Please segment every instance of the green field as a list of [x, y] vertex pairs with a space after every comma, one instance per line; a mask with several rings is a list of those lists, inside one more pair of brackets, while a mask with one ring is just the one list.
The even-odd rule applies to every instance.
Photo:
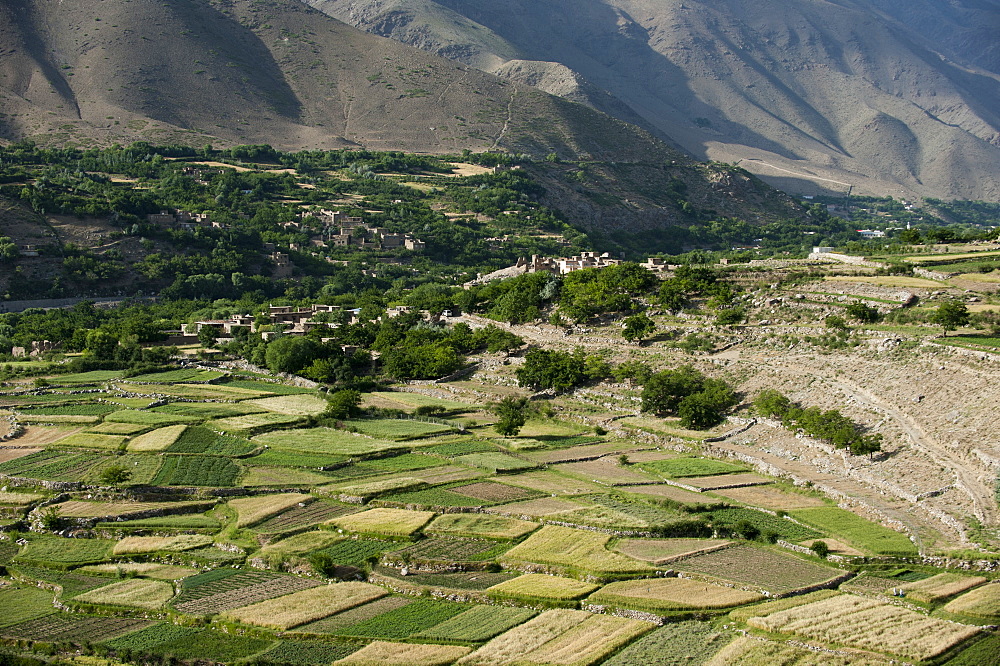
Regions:
[[5, 609], [0, 619], [0, 627], [5, 627], [53, 614], [57, 611], [53, 606], [54, 593], [36, 588], [23, 588], [10, 587], [0, 589], [0, 601]]
[[467, 605], [421, 599], [417, 599], [405, 606], [343, 628], [336, 633], [344, 637], [374, 639], [403, 639], [426, 630], [463, 612], [469, 608]]
[[431, 641], [442, 641], [483, 642], [529, 620], [536, 615], [537, 610], [488, 606], [475, 606], [459, 614], [416, 634], [413, 638]]
[[911, 556], [916, 554], [917, 549], [906, 535], [866, 520], [848, 511], [833, 507], [823, 507], [790, 511], [790, 515], [807, 524], [841, 538], [858, 548], [876, 555], [894, 555]]
[[199, 457], [179, 455], [164, 456], [164, 463], [152, 482], [157, 485], [226, 487], [235, 485], [240, 473], [240, 467], [229, 458], [212, 456]]
[[102, 562], [109, 557], [115, 542], [109, 540], [91, 539], [69, 539], [50, 536], [39, 536], [33, 538], [24, 546], [15, 559], [15, 561], [60, 569], [64, 569], [79, 565]]
[[591, 572], [598, 575], [634, 574], [652, 572], [648, 564], [608, 550], [607, 545], [610, 540], [608, 535], [552, 525], [546, 525], [502, 556], [502, 562], [519, 563], [534, 563], [550, 565], [556, 568], [576, 572]]
[[278, 449], [285, 449], [303, 452], [354, 456], [374, 453], [398, 448], [400, 445], [387, 441], [365, 437], [344, 431], [325, 428], [314, 428], [276, 431], [256, 436], [253, 441]]
[[677, 458], [673, 459], [653, 461], [639, 464], [641, 468], [668, 478], [698, 477], [749, 471], [747, 467], [717, 460], [698, 458]]
[[343, 422], [345, 429], [356, 431], [372, 437], [396, 441], [401, 441], [420, 438], [452, 431], [452, 428], [443, 425], [412, 420], [392, 419], [373, 419], [369, 420], [347, 420]]

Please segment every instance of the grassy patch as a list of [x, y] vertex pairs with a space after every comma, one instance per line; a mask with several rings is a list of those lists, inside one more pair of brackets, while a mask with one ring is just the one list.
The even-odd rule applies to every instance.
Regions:
[[260, 626], [280, 631], [311, 622], [374, 600], [388, 593], [382, 588], [364, 582], [346, 582], [316, 587], [229, 611], [223, 614], [222, 618]]
[[375, 617], [344, 628], [337, 632], [340, 636], [375, 639], [402, 639], [430, 628], [467, 610], [469, 606], [462, 604], [449, 603], [424, 599], [418, 599], [409, 604]]
[[805, 523], [844, 539], [856, 547], [877, 555], [894, 555], [911, 556], [917, 554], [917, 549], [906, 535], [866, 520], [848, 511], [833, 507], [820, 507], [822, 508], [803, 509], [790, 512], [793, 517]]
[[240, 473], [240, 467], [229, 458], [214, 456], [199, 457], [179, 455], [173, 455], [164, 457], [164, 463], [152, 482], [156, 485], [225, 487], [234, 486]]
[[482, 514], [449, 513], [437, 516], [432, 523], [425, 528], [425, 533], [446, 536], [511, 540], [515, 540], [531, 533], [540, 526], [536, 523]]
[[76, 433], [58, 440], [59, 447], [85, 449], [104, 451], [117, 451], [123, 447], [127, 437], [119, 435], [111, 435], [88, 433]]
[[157, 452], [164, 451], [174, 444], [177, 439], [183, 435], [189, 426], [181, 424], [158, 428], [147, 433], [133, 438], [127, 443], [127, 450], [135, 452]]
[[475, 606], [459, 614], [415, 635], [413, 638], [432, 641], [445, 641], [480, 642], [485, 641], [531, 619], [538, 611], [527, 609], [490, 606]]
[[409, 536], [417, 532], [434, 517], [434, 513], [430, 512], [385, 508], [377, 508], [358, 513], [332, 519], [329, 523], [345, 530], [363, 534], [374, 534], [392, 536]]
[[607, 545], [611, 537], [607, 535], [551, 525], [546, 525], [509, 551], [502, 558], [503, 562], [518, 563], [534, 563], [552, 566], [574, 572], [592, 572], [599, 575], [631, 574], [649, 572], [652, 568], [647, 564], [608, 550]]
[[450, 427], [438, 424], [411, 420], [393, 419], [372, 419], [370, 420], [352, 420], [344, 421], [344, 425], [347, 429], [359, 432], [372, 437], [396, 441], [401, 441], [425, 437], [452, 431]]
[[259, 447], [244, 439], [221, 435], [207, 428], [198, 426], [190, 426], [180, 434], [174, 442], [166, 449], [168, 453], [217, 455], [228, 456], [245, 456]]
[[34, 416], [37, 415], [75, 415], [102, 416], [117, 410], [118, 406], [99, 403], [85, 403], [83, 404], [75, 404], [47, 407], [37, 407], [28, 411], [26, 415]]
[[121, 410], [105, 415], [105, 421], [111, 422], [128, 423], [152, 426], [161, 426], [195, 422], [199, 420], [198, 418], [176, 414], [165, 414], [149, 411], [125, 410]]
[[224, 376], [224, 373], [213, 371], [208, 371], [193, 369], [178, 369], [167, 371], [135, 376], [128, 379], [129, 382], [144, 383], [153, 383], [172, 384], [188, 382], [191, 383], [206, 382], [216, 380]]
[[726, 508], [714, 510], [705, 516], [715, 525], [731, 529], [741, 530], [744, 525], [754, 526], [760, 533], [772, 533], [788, 541], [795, 542], [822, 537], [821, 533], [788, 520], [759, 511], [742, 508]]
[[643, 469], [670, 478], [696, 477], [747, 471], [747, 467], [717, 460], [697, 458], [676, 458], [672, 459], [653, 461], [638, 464]]
[[213, 420], [209, 423], [212, 427], [226, 434], [250, 435], [261, 430], [268, 430], [297, 423], [301, 420], [301, 416], [268, 412], [263, 412]]
[[498, 452], [486, 452], [457, 456], [454, 462], [484, 469], [496, 473], [524, 471], [538, 466], [536, 463]]
[[187, 403], [177, 402], [155, 407], [152, 411], [168, 414], [173, 414], [204, 419], [233, 417], [248, 414], [266, 411], [248, 402], [238, 403]]
[[0, 590], [0, 604], [3, 604], [4, 611], [0, 619], [0, 627], [4, 627], [53, 614], [57, 611], [53, 606], [54, 592], [33, 588], [25, 588], [7, 587]]
[[256, 657], [259, 662], [267, 664], [289, 664], [293, 666], [312, 666], [316, 664], [327, 664], [343, 658], [358, 650], [360, 646], [311, 641], [282, 641], [277, 645]]
[[16, 561], [59, 569], [64, 569], [79, 565], [103, 562], [108, 557], [115, 542], [109, 540], [95, 539], [72, 539], [44, 536], [31, 538], [14, 560]]
[[136, 578], [113, 583], [84, 593], [74, 598], [79, 602], [106, 605], [132, 607], [153, 610], [160, 608], [173, 597], [174, 589], [171, 584], [163, 581], [150, 580]]
[[252, 440], [278, 449], [285, 449], [310, 453], [321, 453], [351, 456], [368, 454], [398, 448], [396, 443], [356, 435], [343, 431], [326, 428], [307, 429], [285, 430], [266, 433], [256, 437]]
[[215, 518], [202, 514], [192, 514], [188, 515], [175, 515], [132, 520], [109, 523], [98, 523], [97, 528], [124, 529], [175, 529], [179, 530], [190, 529], [218, 529], [221, 525]]
[[401, 544], [396, 542], [367, 539], [346, 539], [318, 552], [329, 555], [336, 564], [360, 569], [365, 568], [374, 561], [378, 560], [382, 553], [400, 548]]
[[342, 540], [344, 537], [334, 532], [326, 531], [311, 531], [294, 535], [276, 542], [265, 545], [260, 551], [260, 555], [270, 560], [275, 559], [281, 559], [296, 555], [302, 555], [326, 548]]

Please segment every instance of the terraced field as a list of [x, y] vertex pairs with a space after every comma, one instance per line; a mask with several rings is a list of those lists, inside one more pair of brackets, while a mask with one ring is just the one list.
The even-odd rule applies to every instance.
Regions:
[[[519, 437], [497, 438], [488, 423], [468, 426], [465, 434], [445, 425], [373, 415], [344, 420], [341, 428], [305, 426], [328, 404], [318, 392], [249, 380], [223, 381], [208, 371], [184, 369], [118, 384], [149, 399], [105, 393], [17, 397], [35, 417], [87, 419], [64, 430], [39, 429], [45, 443], [0, 451], [0, 474], [5, 475], [0, 511], [24, 542], [0, 539], [0, 563], [12, 577], [0, 585], [0, 600], [9, 610], [0, 621], [0, 636], [23, 645], [57, 642], [67, 647], [97, 643], [118, 659], [280, 663], [551, 664], [699, 663], [698, 659], [791, 659], [806, 665], [809, 653], [784, 643], [789, 635], [837, 650], [847, 646], [889, 660], [939, 660], [972, 644], [982, 625], [1000, 619], [992, 575], [880, 570], [843, 583], [847, 570], [771, 544], [777, 538], [806, 546], [819, 539], [891, 558], [913, 555], [916, 547], [905, 535], [833, 506], [814, 489], [792, 488], [736, 463], [667, 450], [535, 414]], [[477, 406], [413, 393], [381, 392], [372, 401], [408, 410], [428, 404], [468, 416]], [[895, 589], [931, 617], [878, 601]], [[866, 598], [826, 591], [797, 595], [812, 588], [842, 585]], [[892, 625], [906, 638], [878, 637], [872, 627]], [[734, 640], [732, 632], [748, 630], [763, 639], [752, 644]], [[672, 620], [663, 627], [607, 613]], [[86, 374], [87, 382], [122, 381], [115, 374]], [[716, 626], [694, 618], [729, 615]], [[121, 470], [126, 479], [108, 483]]]

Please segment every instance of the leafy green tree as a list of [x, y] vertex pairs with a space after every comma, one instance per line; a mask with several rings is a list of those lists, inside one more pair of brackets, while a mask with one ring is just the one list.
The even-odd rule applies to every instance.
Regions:
[[742, 307], [727, 307], [717, 311], [716, 318], [716, 324], [726, 326], [735, 325], [743, 323], [746, 317], [746, 310]]
[[758, 394], [753, 403], [754, 409], [760, 416], [783, 418], [793, 404], [791, 400], [777, 390], [771, 389], [765, 389]]
[[499, 417], [494, 427], [498, 434], [506, 437], [517, 435], [526, 422], [528, 401], [526, 398], [516, 398], [512, 396], [507, 396], [496, 405], [493, 411]]
[[204, 325], [198, 332], [197, 337], [202, 347], [209, 348], [215, 346], [217, 340], [222, 333], [222, 329], [220, 326], [212, 325]]
[[113, 360], [115, 355], [115, 351], [118, 346], [118, 339], [110, 333], [101, 329], [90, 330], [86, 335], [86, 340], [84, 354], [97, 360]]
[[102, 484], [110, 486], [121, 486], [132, 478], [132, 472], [121, 465], [112, 465], [105, 468], [101, 473], [99, 479]]
[[640, 313], [626, 318], [624, 321], [623, 336], [628, 342], [639, 341], [652, 334], [656, 331], [656, 323], [644, 313]]
[[344, 389], [327, 396], [328, 404], [323, 414], [324, 417], [340, 420], [348, 419], [360, 415], [361, 393], [355, 390]]
[[8, 261], [14, 259], [19, 256], [19, 250], [17, 246], [10, 237], [4, 236], [0, 236], [0, 261]]
[[845, 308], [845, 312], [851, 317], [863, 323], [874, 323], [879, 321], [881, 316], [877, 308], [869, 305], [859, 300], [848, 304]]
[[533, 349], [525, 355], [523, 364], [517, 369], [516, 374], [520, 386], [532, 388], [536, 390], [551, 389], [565, 391], [588, 381], [585, 369], [586, 358], [582, 351], [571, 353], [555, 350]]
[[704, 375], [691, 366], [682, 366], [676, 369], [663, 371], [653, 374], [646, 383], [641, 394], [642, 401], [641, 408], [643, 412], [652, 412], [659, 415], [667, 415], [676, 413], [681, 401], [688, 396], [701, 391], [706, 379]]
[[320, 344], [311, 338], [299, 336], [283, 336], [272, 341], [266, 346], [265, 359], [268, 368], [273, 372], [281, 372], [294, 374], [299, 372], [316, 359], [321, 350]]
[[705, 429], [715, 426], [723, 421], [729, 409], [738, 404], [739, 399], [735, 392], [722, 380], [712, 379], [705, 379], [701, 390], [682, 399], [677, 410], [682, 426], [692, 429]]
[[940, 325], [943, 329], [945, 336], [949, 331], [968, 324], [970, 320], [970, 314], [966, 305], [956, 300], [949, 300], [942, 303], [931, 316], [931, 322]]
[[45, 529], [53, 531], [57, 530], [61, 527], [62, 521], [59, 508], [58, 506], [49, 506], [42, 513], [40, 519], [41, 524]]
[[612, 374], [617, 381], [621, 382], [627, 379], [631, 380], [640, 385], [645, 384], [652, 375], [652, 370], [648, 364], [637, 360], [631, 360], [620, 364], [612, 370]]
[[826, 559], [830, 552], [829, 545], [825, 541], [815, 540], [809, 547], [813, 552], [814, 554], [822, 559]]

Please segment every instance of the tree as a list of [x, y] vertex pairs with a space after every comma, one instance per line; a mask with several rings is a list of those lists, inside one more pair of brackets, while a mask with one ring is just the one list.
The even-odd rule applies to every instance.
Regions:
[[783, 418], [784, 416], [793, 405], [792, 401], [784, 395], [778, 391], [773, 389], [765, 389], [758, 394], [753, 403], [754, 409], [760, 416]]
[[817, 540], [810, 545], [810, 549], [819, 557], [823, 559], [826, 559], [830, 552], [829, 545], [825, 541]]
[[121, 465], [111, 465], [103, 470], [99, 478], [101, 483], [110, 486], [119, 486], [131, 479], [132, 475], [131, 471]]
[[41, 515], [40, 522], [45, 529], [53, 531], [58, 530], [62, 523], [62, 519], [60, 515], [60, 511], [58, 506], [49, 506]]
[[859, 300], [851, 303], [845, 306], [845, 313], [863, 323], [874, 323], [880, 320], [880, 314], [877, 308], [866, 304]]
[[968, 324], [970, 320], [970, 314], [965, 304], [955, 300], [949, 300], [942, 303], [938, 308], [931, 316], [931, 322], [942, 326], [945, 337], [949, 331]]
[[722, 380], [706, 379], [701, 391], [692, 394], [681, 400], [677, 410], [681, 425], [691, 429], [706, 429], [716, 425], [724, 420], [727, 411], [738, 403], [739, 399], [735, 392]]
[[507, 396], [492, 409], [499, 418], [494, 427], [497, 433], [503, 436], [513, 436], [517, 434], [526, 422], [528, 400], [524, 398], [516, 398], [512, 396]]
[[216, 325], [205, 325], [198, 331], [197, 336], [198, 340], [202, 347], [209, 348], [214, 346], [218, 338], [223, 332], [221, 327]]
[[105, 330], [99, 329], [90, 330], [86, 335], [86, 346], [84, 350], [84, 354], [97, 360], [113, 360], [118, 343], [117, 338]]
[[541, 390], [550, 388], [559, 391], [565, 391], [584, 383], [587, 379], [585, 372], [585, 357], [582, 352], [568, 353], [554, 350], [533, 349], [525, 355], [523, 364], [517, 369], [516, 374], [520, 386]]
[[345, 389], [336, 392], [328, 396], [328, 405], [323, 414], [325, 417], [341, 420], [350, 418], [360, 414], [361, 393], [355, 390]]
[[273, 372], [281, 372], [294, 374], [299, 372], [313, 361], [319, 355], [320, 344], [308, 337], [285, 336], [272, 341], [268, 344], [265, 354], [266, 366]]
[[641, 409], [645, 412], [651, 412], [661, 415], [666, 415], [675, 413], [683, 399], [702, 390], [706, 377], [691, 366], [683, 366], [674, 370], [661, 371], [652, 375], [646, 383], [641, 395], [642, 403]]
[[644, 313], [641, 313], [628, 317], [624, 320], [623, 337], [630, 342], [639, 341], [655, 332], [656, 330], [656, 324]]

